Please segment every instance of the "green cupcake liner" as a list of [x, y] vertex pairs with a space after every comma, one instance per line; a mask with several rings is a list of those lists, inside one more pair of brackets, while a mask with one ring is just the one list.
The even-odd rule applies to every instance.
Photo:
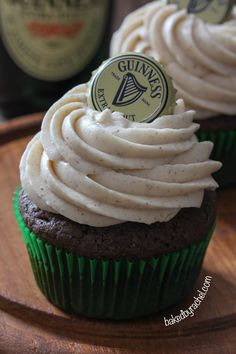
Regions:
[[215, 144], [211, 155], [211, 159], [221, 161], [223, 164], [222, 168], [213, 175], [213, 176], [221, 187], [236, 183], [236, 168], [233, 167], [236, 163], [236, 130], [218, 131], [205, 131], [200, 129], [197, 134], [199, 141], [211, 141]]
[[84, 315], [88, 317], [121, 320], [151, 314], [178, 302], [190, 292], [200, 271], [204, 255], [215, 226], [204, 240], [196, 243], [179, 251], [147, 259], [128, 260], [124, 258], [116, 260], [108, 259], [95, 259], [83, 257], [54, 246], [43, 241], [32, 232], [25, 224], [21, 215], [18, 204], [19, 189], [14, 196], [14, 213], [26, 245], [37, 285], [49, 301], [63, 310]]

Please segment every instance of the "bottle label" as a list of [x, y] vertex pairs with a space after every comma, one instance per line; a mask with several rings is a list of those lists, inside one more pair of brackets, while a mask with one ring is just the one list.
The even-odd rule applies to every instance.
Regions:
[[107, 108], [113, 111], [118, 111], [122, 113], [125, 118], [137, 122], [151, 122], [161, 115], [170, 114], [173, 110], [176, 101], [175, 94], [176, 92], [173, 86], [171, 78], [167, 74], [162, 66], [154, 58], [138, 53], [125, 53], [109, 59], [103, 63], [93, 75], [89, 84], [88, 106], [101, 112]]
[[25, 72], [38, 79], [49, 81], [56, 81], [66, 79], [81, 71], [85, 67], [95, 54], [101, 41], [106, 21], [108, 5], [108, 0], [9, 0], [0, 0], [0, 13], [1, 33], [2, 39], [7, 51], [14, 62]]

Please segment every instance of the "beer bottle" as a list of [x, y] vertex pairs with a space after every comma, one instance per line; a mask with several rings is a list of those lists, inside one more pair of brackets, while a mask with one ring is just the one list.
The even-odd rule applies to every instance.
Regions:
[[108, 56], [111, 0], [0, 0], [0, 7], [0, 115], [8, 118], [13, 116], [45, 110], [67, 90], [77, 84], [88, 80], [92, 70], [99, 66], [100, 62]]

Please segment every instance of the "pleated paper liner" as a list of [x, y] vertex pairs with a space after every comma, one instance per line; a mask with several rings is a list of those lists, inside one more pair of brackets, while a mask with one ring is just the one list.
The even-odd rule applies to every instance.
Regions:
[[229, 185], [236, 183], [236, 170], [235, 166], [236, 162], [236, 130], [216, 131], [204, 131], [200, 129], [197, 133], [197, 135], [200, 141], [211, 141], [215, 144], [211, 155], [211, 159], [221, 161], [223, 164], [222, 168], [213, 175], [215, 179], [221, 187]]
[[178, 302], [190, 292], [200, 271], [205, 252], [214, 229], [214, 227], [204, 240], [196, 243], [179, 251], [147, 259], [130, 260], [123, 258], [118, 260], [106, 259], [95, 259], [82, 257], [44, 242], [26, 227], [21, 215], [18, 204], [19, 189], [14, 196], [14, 212], [26, 245], [36, 281], [41, 291], [51, 303], [63, 310], [80, 314], [93, 318], [127, 319], [154, 313]]

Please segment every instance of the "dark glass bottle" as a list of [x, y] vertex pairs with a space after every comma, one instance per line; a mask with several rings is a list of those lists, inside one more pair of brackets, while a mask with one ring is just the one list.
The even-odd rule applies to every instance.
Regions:
[[8, 118], [19, 115], [45, 110], [57, 99], [69, 89], [79, 83], [86, 82], [90, 77], [91, 73], [108, 55], [111, 12], [111, 0], [0, 0], [0, 23], [1, 27], [0, 44], [0, 116]]

